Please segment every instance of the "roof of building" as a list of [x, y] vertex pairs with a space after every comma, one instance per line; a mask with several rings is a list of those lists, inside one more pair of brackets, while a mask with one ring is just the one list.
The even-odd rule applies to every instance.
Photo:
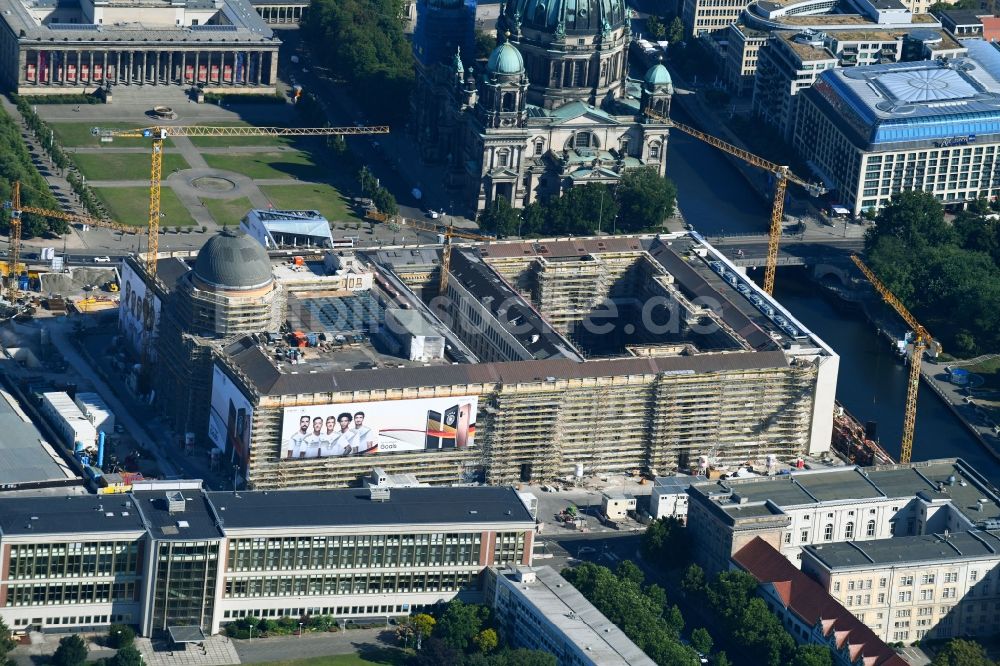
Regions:
[[63, 496], [40, 496], [24, 497], [0, 496], [0, 536], [34, 535], [76, 535], [86, 533], [128, 532], [142, 532], [145, 528], [140, 513], [136, 511], [130, 498], [122, 495], [69, 495]]
[[[172, 489], [169, 484], [154, 484], [156, 490], [134, 490], [131, 494], [143, 516], [153, 538], [160, 540], [208, 540], [221, 538], [223, 533], [205, 493], [199, 488], [187, 487]], [[184, 507], [180, 510], [172, 509], [168, 496], [174, 496]], [[191, 486], [191, 481], [180, 485]]]
[[[176, 257], [170, 257], [157, 260], [157, 271], [156, 276], [158, 281], [162, 282], [167, 291], [173, 291], [178, 281], [192, 269], [183, 259]], [[128, 257], [125, 259], [131, 261], [138, 265], [142, 263], [140, 259], [133, 257]]]
[[504, 42], [495, 48], [491, 54], [487, 63], [487, 69], [490, 73], [502, 75], [516, 75], [524, 72], [524, 64], [523, 59], [518, 49], [509, 42]]
[[238, 493], [212, 492], [207, 494], [227, 529], [313, 527], [346, 527], [366, 525], [432, 525], [462, 523], [534, 523], [533, 519], [513, 488], [481, 486], [477, 487], [447, 487], [391, 488], [388, 501], [372, 501], [370, 489], [300, 490], [242, 492]]
[[781, 41], [789, 49], [803, 62], [827, 61], [837, 61], [837, 57], [824, 45], [821, 39], [816, 45], [800, 41], [799, 35], [788, 32], [777, 32], [776, 35]]
[[957, 26], [981, 26], [982, 22], [977, 13], [971, 10], [959, 9], [947, 9], [936, 12], [943, 22]]
[[501, 15], [519, 27], [531, 28], [545, 33], [588, 34], [600, 34], [606, 29], [614, 29], [624, 25], [628, 17], [625, 0], [556, 0], [549, 2], [545, 0], [505, 0], [501, 10]]
[[517, 571], [503, 570], [497, 572], [498, 576], [510, 581], [510, 586], [540, 615], [593, 663], [603, 666], [654, 666], [655, 662], [627, 637], [624, 632], [605, 616], [573, 586], [549, 566], [535, 567], [519, 567], [520, 572], [532, 572], [536, 575], [533, 581], [519, 578]]
[[70, 469], [17, 404], [13, 396], [0, 390], [0, 454], [0, 486], [7, 486], [76, 478], [76, 474]]
[[244, 232], [225, 227], [221, 232], [210, 238], [199, 251], [194, 266], [194, 275], [203, 283], [219, 289], [255, 289], [266, 285], [273, 281], [271, 261], [264, 247], [256, 240]]
[[770, 584], [784, 605], [808, 626], [815, 626], [822, 621], [825, 636], [834, 635], [836, 648], [848, 650], [851, 663], [855, 663], [863, 654], [866, 666], [907, 666], [906, 662], [868, 627], [827, 593], [825, 589], [796, 567], [776, 549], [759, 537], [755, 538], [732, 556], [734, 562], [757, 579], [762, 584]]
[[645, 84], [649, 86], [654, 86], [672, 85], [672, 80], [666, 67], [662, 63], [658, 63], [648, 69], [644, 77]]
[[706, 477], [701, 475], [696, 476], [684, 475], [677, 476], [655, 477], [654, 479], [653, 492], [668, 493], [685, 493], [688, 487], [696, 483], [702, 483], [708, 480]]
[[914, 536], [904, 536], [868, 541], [831, 543], [803, 547], [805, 551], [828, 569], [869, 568], [875, 566], [891, 565], [910, 566], [927, 562], [986, 559], [1000, 560], [1000, 532], [992, 530], [985, 531], [973, 530], [948, 534], [929, 534]]
[[277, 246], [280, 242], [280, 235], [305, 236], [315, 238], [320, 240], [310, 242], [316, 245], [324, 245], [323, 241], [332, 239], [330, 224], [328, 220], [315, 210], [288, 210], [254, 209], [248, 212], [241, 224], [255, 225], [260, 224]]
[[[196, 44], [201, 42], [210, 43], [213, 47], [236, 43], [274, 43], [274, 34], [248, 0], [222, 0], [221, 6], [207, 0], [186, 0], [181, 3], [185, 9], [200, 10], [218, 8], [226, 25], [181, 26], [144, 24], [141, 20], [99, 24], [57, 22], [42, 23], [34, 17], [26, 2], [19, 0], [0, 0], [0, 15], [21, 42], [49, 41], [57, 39], [61, 42], [84, 43], [91, 47], [123, 42]], [[58, 4], [57, 0], [32, 0], [33, 7], [46, 6], [54, 8]], [[143, 3], [135, 0], [129, 4], [139, 11]], [[169, 2], [164, 7], [173, 7]]]
[[928, 143], [934, 140], [952, 141], [956, 136], [975, 141], [977, 136], [1000, 134], [1000, 51], [997, 46], [980, 39], [968, 39], [960, 44], [969, 50], [966, 56], [952, 58], [856, 67], [824, 71], [807, 95], [828, 110], [826, 115], [862, 144], [886, 144], [917, 141]]
[[[984, 480], [961, 459], [945, 459], [910, 464], [863, 468], [847, 467], [802, 471], [780, 476], [764, 476], [741, 479], [729, 479], [693, 485], [691, 492], [711, 501], [721, 508], [738, 505], [741, 498], [751, 504], [769, 501], [782, 508], [809, 506], [824, 502], [841, 503], [854, 503], [885, 498], [907, 501], [918, 496], [928, 501], [950, 500], [953, 507], [973, 524], [1000, 517], [1000, 500], [988, 487]], [[988, 499], [980, 510], [980, 498]]]

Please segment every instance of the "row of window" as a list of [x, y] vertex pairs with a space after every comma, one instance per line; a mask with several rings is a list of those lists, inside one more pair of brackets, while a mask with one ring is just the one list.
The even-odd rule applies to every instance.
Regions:
[[131, 624], [133, 619], [131, 614], [115, 614], [108, 615], [66, 616], [41, 618], [15, 618], [12, 625], [16, 628], [22, 628], [31, 625], [39, 627], [44, 626], [83, 626], [104, 625], [112, 622], [119, 623]]
[[[227, 562], [227, 571], [355, 568], [405, 566], [451, 565], [474, 565], [479, 563], [481, 544], [481, 533], [452, 533], [446, 534], [390, 535], [304, 538], [244, 539], [230, 541]], [[504, 533], [498, 536], [499, 545], [519, 543], [515, 533]], [[519, 539], [523, 550], [523, 533]]]
[[139, 542], [96, 542], [43, 544], [31, 544], [12, 546], [8, 580], [20, 580], [36, 578], [73, 578], [120, 575], [137, 575], [140, 558]]
[[427, 573], [324, 575], [240, 578], [227, 580], [224, 589], [224, 598], [247, 598], [285, 596], [307, 596], [425, 592], [454, 591], [470, 587], [478, 578], [478, 571]]
[[323, 615], [344, 616], [353, 615], [370, 616], [378, 614], [395, 614], [415, 612], [421, 607], [408, 604], [378, 604], [376, 605], [336, 606], [326, 607], [275, 609], [250, 609], [228, 610], [224, 611], [223, 616], [225, 620], [233, 620], [246, 617], [267, 618], [279, 618], [283, 617], [300, 618], [307, 615]]
[[28, 606], [98, 603], [107, 603], [115, 601], [134, 601], [136, 597], [136, 582], [118, 582], [116, 583], [50, 583], [37, 585], [27, 584], [9, 584], [5, 606]]

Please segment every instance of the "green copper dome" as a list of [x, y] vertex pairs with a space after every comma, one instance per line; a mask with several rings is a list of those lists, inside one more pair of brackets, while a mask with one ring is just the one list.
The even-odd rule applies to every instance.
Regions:
[[524, 69], [523, 59], [519, 51], [512, 45], [508, 42], [504, 42], [493, 51], [488, 61], [487, 68], [490, 73], [505, 75], [511, 75], [523, 73]]
[[644, 77], [644, 81], [647, 86], [655, 86], [672, 85], [672, 80], [668, 71], [661, 62], [649, 68]]

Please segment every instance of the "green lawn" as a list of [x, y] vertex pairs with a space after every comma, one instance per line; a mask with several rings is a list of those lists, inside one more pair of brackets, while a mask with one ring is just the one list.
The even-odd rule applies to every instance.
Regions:
[[[96, 123], [55, 123], [50, 123], [57, 140], [63, 147], [99, 147], [112, 148], [151, 146], [149, 138], [115, 138], [111, 143], [102, 143], [97, 136], [92, 135], [92, 130]], [[147, 127], [147, 124], [133, 123], [110, 122], [100, 124], [101, 129], [115, 129]], [[169, 138], [164, 144], [168, 147], [172, 146], [172, 142]]]
[[207, 209], [215, 221], [220, 225], [238, 226], [240, 221], [252, 207], [250, 200], [245, 197], [227, 200], [203, 198], [200, 200]]
[[275, 178], [286, 178], [307, 181], [320, 181], [325, 179], [323, 170], [317, 166], [309, 154], [297, 151], [284, 151], [246, 154], [204, 154], [203, 156], [210, 167], [240, 173], [254, 179]]
[[[212, 147], [221, 148], [237, 146], [262, 146], [267, 147], [276, 146], [288, 146], [308, 140], [302, 137], [278, 136], [204, 136], [200, 137], [191, 137], [191, 142], [197, 147]], [[221, 122], [214, 126], [227, 127], [249, 127], [250, 123], [236, 122]]]
[[271, 202], [275, 208], [280, 209], [318, 210], [322, 214], [331, 222], [346, 221], [358, 221], [362, 219], [352, 210], [342, 194], [333, 185], [310, 183], [308, 184], [294, 184], [278, 186], [260, 186], [261, 191]]
[[390, 648], [378, 648], [373, 646], [369, 649], [363, 647], [360, 654], [351, 654], [260, 663], [256, 666], [400, 666], [405, 663], [407, 653], [400, 649]]
[[[73, 155], [73, 159], [79, 169], [89, 181], [112, 180], [150, 180], [151, 160], [149, 156], [139, 153], [110, 153], [90, 153]], [[181, 170], [191, 168], [183, 156], [176, 153], [164, 153], [162, 163], [162, 175], [164, 179], [175, 170]]]
[[[105, 203], [113, 219], [122, 223], [137, 226], [146, 226], [148, 218], [149, 196], [148, 188], [106, 188], [94, 187], [94, 193]], [[169, 187], [162, 187], [161, 192], [161, 227], [193, 226], [195, 222], [176, 194]]]

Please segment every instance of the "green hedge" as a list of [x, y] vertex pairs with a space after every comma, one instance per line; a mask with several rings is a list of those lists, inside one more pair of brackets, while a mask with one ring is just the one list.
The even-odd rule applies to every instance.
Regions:
[[221, 101], [227, 104], [285, 104], [289, 100], [283, 95], [278, 93], [272, 94], [261, 94], [205, 93], [205, 103], [217, 103]]
[[64, 95], [31, 95], [20, 97], [28, 103], [33, 105], [44, 104], [72, 104], [76, 105], [87, 104], [100, 104], [105, 103], [103, 99], [94, 95], [86, 94], [68, 94]]

